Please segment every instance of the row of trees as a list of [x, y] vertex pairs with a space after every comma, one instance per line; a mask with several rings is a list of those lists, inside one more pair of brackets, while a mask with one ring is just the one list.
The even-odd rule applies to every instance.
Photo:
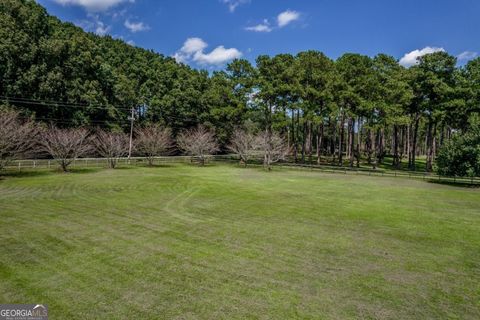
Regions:
[[426, 155], [426, 170], [431, 171], [439, 148], [455, 134], [467, 132], [477, 121], [480, 110], [480, 59], [472, 60], [464, 67], [456, 68], [457, 60], [444, 51], [420, 57], [417, 65], [407, 69], [403, 67], [392, 57], [381, 54], [372, 58], [356, 54], [345, 54], [334, 62], [319, 51], [307, 51], [294, 56], [285, 54], [272, 57], [262, 56], [257, 59], [257, 69], [244, 62], [236, 61], [229, 68], [241, 62], [248, 65], [242, 69], [249, 69], [252, 73], [254, 104], [263, 114], [263, 124], [268, 131], [279, 130], [289, 134], [295, 157], [300, 161], [314, 157], [320, 164], [323, 156], [328, 156], [330, 161], [343, 165], [358, 166], [362, 157], [375, 168], [388, 155], [392, 155], [392, 164], [399, 169], [403, 159], [408, 159], [408, 166], [415, 170], [417, 155]]
[[129, 128], [128, 117], [133, 106], [136, 113], [136, 125], [143, 127], [158, 125], [170, 128], [172, 137], [176, 139], [180, 133], [200, 125], [215, 131], [219, 152], [227, 152], [238, 126], [247, 131], [261, 132], [270, 146], [277, 137], [285, 137], [296, 161], [358, 166], [364, 161], [374, 168], [388, 160], [396, 169], [404, 166], [416, 171], [419, 155], [426, 158], [426, 171], [431, 171], [440, 149], [456, 136], [467, 135], [480, 121], [480, 57], [458, 68], [456, 58], [443, 51], [421, 57], [415, 67], [402, 67], [395, 58], [382, 54], [373, 57], [348, 53], [334, 60], [317, 51], [307, 51], [294, 55], [258, 56], [255, 66], [246, 60], [235, 60], [223, 70], [211, 73], [195, 70], [156, 53], [127, 45], [122, 41], [90, 34], [48, 15], [43, 7], [32, 1], [20, 0], [4, 0], [0, 5], [0, 100], [21, 111], [23, 117], [33, 117], [36, 121], [55, 123], [57, 127], [100, 127], [109, 132], [127, 132]]
[[[208, 157], [219, 150], [219, 145], [214, 132], [202, 126], [181, 132], [174, 142], [170, 129], [156, 124], [135, 130], [135, 137], [131, 145], [129, 135], [122, 132], [112, 132], [99, 129], [92, 132], [84, 128], [72, 128], [42, 127], [31, 121], [22, 121], [17, 112], [13, 111], [2, 111], [0, 115], [0, 169], [4, 168], [11, 160], [23, 157], [37, 156], [47, 156], [56, 160], [63, 171], [67, 171], [72, 162], [81, 157], [91, 155], [105, 158], [110, 168], [116, 168], [119, 158], [126, 156], [132, 149], [137, 154], [147, 158], [149, 165], [153, 165], [156, 157], [170, 154], [175, 151], [176, 147], [185, 153], [195, 157], [202, 166]], [[246, 167], [248, 160], [257, 155], [262, 155], [264, 159], [264, 164], [269, 170], [272, 163], [284, 159], [290, 152], [283, 138], [276, 134], [268, 136], [263, 133], [256, 135], [238, 128], [234, 134], [229, 148], [240, 156], [241, 161]]]

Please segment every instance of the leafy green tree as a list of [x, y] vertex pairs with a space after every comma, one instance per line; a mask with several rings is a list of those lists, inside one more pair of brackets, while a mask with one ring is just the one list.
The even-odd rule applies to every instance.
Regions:
[[[346, 146], [347, 154], [350, 159], [350, 166], [353, 166], [355, 156], [357, 159], [357, 166], [359, 163], [360, 153], [358, 139], [355, 143], [355, 125], [357, 120], [357, 132], [362, 122], [362, 118], [367, 114], [369, 99], [372, 89], [372, 85], [375, 81], [372, 60], [367, 56], [348, 53], [339, 58], [336, 62], [336, 69], [339, 74], [341, 83], [337, 92], [337, 99], [339, 108], [340, 120], [339, 164], [343, 165], [343, 157], [344, 143]], [[344, 141], [344, 131], [345, 121], [347, 121], [347, 142]]]
[[445, 111], [451, 102], [454, 94], [454, 74], [456, 63], [456, 58], [445, 52], [435, 52], [437, 53], [428, 54], [419, 58], [418, 71], [416, 80], [419, 84], [420, 102], [423, 106], [424, 116], [427, 121], [426, 143], [427, 153], [426, 171], [432, 171], [436, 151], [437, 139], [436, 141], [437, 132], [440, 122], [444, 120]]
[[468, 132], [460, 135], [456, 135], [440, 149], [437, 160], [437, 170], [439, 174], [449, 176], [467, 176], [471, 177], [476, 176], [480, 176], [480, 126], [475, 126]]
[[377, 131], [376, 138], [371, 137], [370, 141], [374, 146], [375, 159], [373, 163], [375, 168], [376, 161], [381, 159], [384, 154], [384, 145], [383, 138], [385, 128], [391, 128], [392, 134], [392, 144], [393, 166], [399, 168], [401, 163], [400, 150], [400, 132], [405, 128], [409, 121], [406, 111], [413, 97], [413, 93], [408, 83], [406, 69], [399, 65], [395, 58], [383, 54], [379, 54], [373, 60], [376, 78], [374, 85], [376, 92], [373, 99], [374, 103], [370, 105], [371, 119], [369, 128]]
[[[295, 68], [298, 78], [299, 93], [301, 101], [297, 106], [302, 109], [302, 113], [304, 120], [303, 130], [302, 134], [303, 138], [302, 149], [302, 160], [307, 152], [311, 159], [313, 146], [313, 126], [316, 126], [317, 137], [316, 141], [317, 155], [317, 161], [320, 162], [324, 128], [324, 122], [331, 110], [333, 97], [332, 96], [332, 85], [334, 73], [334, 62], [322, 53], [317, 51], [307, 51], [299, 53], [296, 57], [296, 64]], [[295, 124], [294, 109], [292, 109], [292, 139], [294, 146], [296, 146], [295, 135]]]

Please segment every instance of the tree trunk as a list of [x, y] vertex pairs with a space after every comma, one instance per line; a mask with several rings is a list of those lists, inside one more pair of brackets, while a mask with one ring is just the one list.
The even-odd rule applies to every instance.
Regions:
[[349, 158], [350, 156], [349, 163], [350, 167], [353, 167], [354, 163], [355, 147], [355, 134], [354, 130], [355, 124], [355, 120], [352, 116], [352, 118], [350, 118], [350, 122], [349, 129], [350, 129], [349, 134], [349, 142], [350, 146], [349, 147], [350, 151]]
[[414, 171], [416, 170], [416, 157], [417, 149], [418, 131], [419, 123], [420, 117], [419, 119], [418, 113], [415, 117], [415, 119], [413, 131], [413, 135], [411, 151], [411, 162], [410, 169]]
[[343, 166], [343, 149], [344, 131], [344, 116], [343, 112], [342, 112], [339, 130], [339, 140], [338, 157], [338, 161], [340, 166]]
[[433, 167], [433, 163], [436, 158], [437, 150], [437, 122], [434, 122], [432, 138], [432, 169]]
[[297, 144], [296, 140], [295, 127], [295, 112], [293, 108], [291, 111], [292, 117], [291, 115], [292, 121], [292, 125], [291, 136], [293, 148], [294, 155], [294, 159], [295, 163], [298, 162], [297, 154], [298, 154]]
[[392, 165], [396, 168], [400, 167], [399, 166], [399, 156], [398, 151], [399, 147], [398, 134], [398, 125], [393, 125], [392, 147], [393, 149], [393, 161]]
[[307, 124], [307, 151], [310, 165], [312, 163], [313, 145], [313, 133], [312, 122], [309, 120]]
[[333, 122], [331, 118], [330, 117], [331, 136], [330, 143], [331, 141], [330, 148], [330, 153], [332, 156], [332, 163], [335, 164], [336, 162], [336, 154], [337, 128], [336, 128], [338, 121], [337, 123], [337, 119], [334, 119]]
[[346, 158], [349, 159], [350, 159], [350, 155], [351, 139], [350, 132], [352, 131], [350, 130], [351, 124], [351, 120], [350, 117], [347, 121], [347, 125], [346, 140], [346, 145], [345, 149], [346, 153]]
[[384, 129], [382, 128], [377, 130], [377, 139], [378, 141], [376, 143], [376, 153], [375, 151], [376, 157], [376, 162], [381, 164], [383, 162], [384, 152], [384, 141], [385, 143], [384, 136]]
[[426, 139], [427, 155], [426, 171], [429, 172], [433, 171], [432, 170], [433, 150], [433, 137], [432, 133], [433, 125], [433, 121], [429, 120], [428, 126]]
[[407, 157], [408, 155], [408, 165], [410, 169], [411, 163], [411, 152], [410, 154], [411, 146], [411, 134], [410, 136], [411, 128], [411, 123], [409, 123], [407, 127], [406, 140], [406, 152], [405, 150]]
[[373, 134], [373, 130], [369, 128], [366, 133], [366, 147], [367, 159], [367, 163], [370, 165], [372, 162], [372, 144]]
[[69, 163], [68, 165], [67, 161], [62, 160], [60, 163], [61, 167], [63, 172], [68, 172], [68, 167]]
[[361, 118], [359, 117], [357, 121], [358, 125], [357, 126], [357, 137], [356, 156], [356, 165], [358, 169], [360, 167], [361, 149], [361, 144], [362, 136], [361, 131], [362, 133], [361, 122]]
[[321, 162], [321, 157], [323, 145], [324, 126], [322, 121], [322, 123], [318, 125], [317, 143], [317, 164], [320, 164]]
[[301, 159], [302, 163], [305, 163], [306, 147], [306, 130], [307, 124], [305, 118], [303, 119], [302, 134], [302, 142]]
[[297, 141], [296, 148], [296, 162], [298, 162], [298, 147], [299, 133], [300, 121], [299, 110], [297, 110], [296, 115], [296, 137]]
[[371, 148], [373, 156], [371, 160], [372, 168], [375, 169], [376, 169], [377, 163], [377, 142], [376, 144], [377, 140], [378, 133], [377, 132], [377, 136], [372, 128], [371, 133], [371, 139], [370, 137], [371, 143]]

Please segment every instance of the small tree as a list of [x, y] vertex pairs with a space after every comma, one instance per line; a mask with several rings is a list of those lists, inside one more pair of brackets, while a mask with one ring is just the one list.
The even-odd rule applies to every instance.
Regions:
[[190, 155], [198, 157], [201, 165], [205, 165], [206, 156], [211, 154], [219, 150], [219, 148], [214, 132], [202, 126], [198, 126], [198, 127], [187, 131], [180, 134], [177, 139], [177, 143], [180, 149], [181, 149]]
[[153, 165], [155, 157], [167, 154], [171, 150], [172, 146], [171, 129], [163, 127], [159, 125], [153, 125], [136, 130], [135, 148], [137, 152], [146, 157], [149, 165]]
[[37, 133], [37, 127], [32, 121], [21, 121], [18, 112], [10, 110], [0, 111], [0, 171], [13, 159], [17, 159], [26, 156], [32, 152], [36, 143], [35, 137]]
[[452, 140], [447, 142], [440, 150], [437, 159], [437, 170], [440, 175], [453, 176], [480, 176], [480, 126], [470, 128], [469, 132], [462, 135], [456, 135]]
[[262, 152], [264, 157], [264, 167], [269, 170], [271, 170], [271, 165], [274, 163], [285, 159], [290, 152], [288, 145], [283, 137], [277, 133], [263, 132], [256, 137], [255, 142], [256, 149]]
[[65, 129], [61, 129], [54, 127], [52, 127], [47, 130], [43, 131], [41, 135], [40, 148], [43, 151], [47, 153], [57, 161], [64, 172], [68, 172], [68, 167], [75, 159], [88, 153], [91, 149], [89, 134], [88, 130], [83, 128]]
[[110, 168], [114, 169], [118, 162], [118, 158], [126, 155], [128, 151], [128, 144], [129, 140], [127, 135], [123, 133], [119, 132], [107, 132], [102, 130], [98, 130], [93, 140], [96, 151], [103, 157], [107, 159], [109, 167]]
[[250, 132], [246, 130], [240, 129], [237, 128], [233, 133], [230, 144], [228, 147], [229, 149], [240, 157], [240, 163], [242, 163], [246, 166], [249, 159], [254, 155], [255, 151], [255, 139], [256, 139], [255, 135]]

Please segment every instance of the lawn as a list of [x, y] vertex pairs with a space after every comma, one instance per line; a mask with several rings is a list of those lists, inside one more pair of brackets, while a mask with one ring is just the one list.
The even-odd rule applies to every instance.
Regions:
[[401, 178], [386, 178], [279, 169], [270, 172], [219, 165], [204, 167], [173, 165], [153, 168], [127, 168], [115, 170], [83, 170], [65, 174], [42, 171], [4, 177], [0, 182], [0, 303], [40, 303], [48, 305], [51, 319], [337, 319], [441, 319], [480, 319], [480, 189], [457, 187]]

